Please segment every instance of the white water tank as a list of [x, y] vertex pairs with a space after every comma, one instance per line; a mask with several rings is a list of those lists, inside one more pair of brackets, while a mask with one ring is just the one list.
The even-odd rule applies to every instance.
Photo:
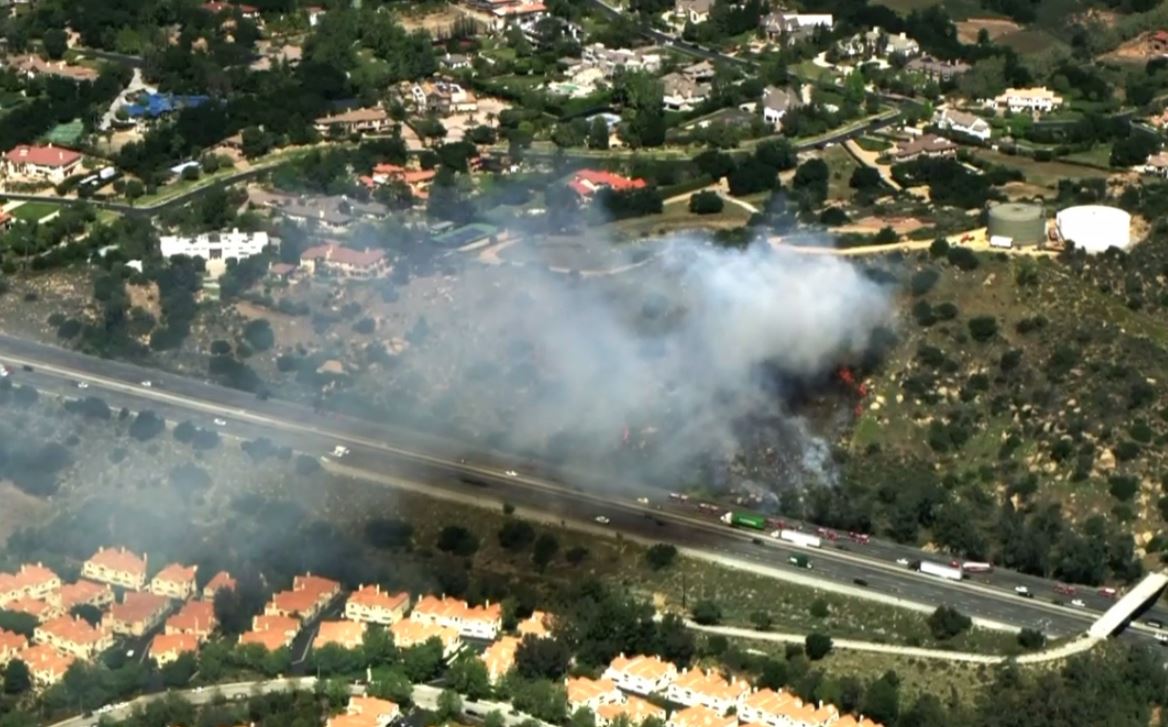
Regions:
[[1083, 205], [1066, 208], [1056, 215], [1056, 232], [1059, 238], [1065, 242], [1073, 242], [1076, 248], [1081, 249], [1090, 254], [1098, 254], [1112, 247], [1125, 250], [1130, 246], [1131, 215], [1120, 208], [1102, 205]]

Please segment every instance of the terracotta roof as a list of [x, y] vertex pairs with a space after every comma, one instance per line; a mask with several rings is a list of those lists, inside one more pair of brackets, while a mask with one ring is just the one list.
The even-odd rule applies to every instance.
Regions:
[[[101, 548], [87, 561], [113, 571], [129, 573], [136, 575], [145, 575], [147, 568], [146, 560], [124, 548]], [[10, 159], [13, 152], [9, 152]]]
[[30, 647], [21, 652], [18, 658], [26, 664], [34, 674], [41, 673], [50, 673], [56, 678], [61, 678], [76, 659], [69, 655], [62, 654], [48, 645], [38, 644]]
[[31, 588], [44, 587], [54, 581], [60, 582], [59, 575], [38, 563], [36, 564], [23, 564], [17, 573], [13, 574], [5, 573], [0, 573], [0, 594], [18, 592]]
[[616, 689], [615, 683], [609, 679], [591, 679], [587, 677], [577, 677], [566, 680], [566, 688], [568, 703], [573, 706], [598, 699], [612, 694]]
[[410, 593], [404, 592], [393, 594], [382, 591], [379, 585], [363, 586], [349, 596], [348, 602], [369, 608], [381, 608], [389, 610], [396, 610], [408, 604], [410, 599]]
[[196, 577], [197, 566], [186, 566], [177, 563], [170, 564], [165, 567], [155, 575], [153, 580], [183, 585], [194, 582]]
[[347, 649], [358, 648], [362, 643], [366, 625], [362, 622], [343, 620], [321, 621], [319, 630], [313, 644], [313, 648], [320, 648], [326, 645], [333, 644]]
[[374, 108], [362, 108], [324, 117], [318, 118], [315, 123], [326, 125], [337, 123], [358, 123], [388, 120], [389, 116], [385, 110], [379, 107]]
[[165, 629], [167, 633], [178, 632], [201, 634], [211, 633], [218, 624], [214, 614], [214, 607], [212, 601], [188, 601], [178, 612], [166, 620]]
[[293, 582], [293, 590], [309, 592], [319, 596], [330, 595], [339, 592], [340, 588], [339, 582], [326, 578], [309, 574], [295, 576]]
[[502, 615], [501, 604], [497, 603], [483, 606], [469, 606], [465, 600], [427, 595], [420, 600], [413, 610], [413, 614], [464, 621], [484, 621], [493, 623], [501, 621]]
[[273, 631], [292, 636], [299, 632], [301, 626], [300, 621], [292, 617], [276, 615], [269, 615], [266, 614], [253, 617], [253, 631]]
[[664, 720], [666, 716], [665, 709], [635, 695], [627, 695], [624, 702], [609, 703], [601, 705], [596, 709], [596, 714], [607, 722], [611, 722], [622, 716], [626, 717], [632, 725], [637, 725], [642, 723], [647, 719], [651, 717]]
[[736, 701], [741, 697], [751, 691], [751, 686], [747, 681], [735, 679], [728, 681], [720, 674], [714, 671], [704, 671], [700, 669], [688, 669], [681, 672], [671, 686], [683, 689], [687, 689], [697, 694], [721, 700]]
[[580, 183], [586, 189], [590, 189], [590, 193], [601, 187], [607, 187], [617, 191], [624, 191], [643, 188], [647, 185], [644, 179], [625, 177], [621, 175], [601, 170], [585, 169], [576, 172], [572, 181]]
[[672, 665], [655, 656], [638, 655], [631, 657], [626, 657], [622, 654], [614, 658], [609, 667], [615, 671], [632, 676], [653, 680], [660, 679], [671, 671]]
[[491, 679], [496, 679], [504, 675], [512, 669], [515, 663], [516, 652], [520, 644], [520, 639], [508, 635], [499, 639], [483, 651], [480, 658], [486, 666]]
[[0, 654], [9, 651], [18, 651], [27, 647], [28, 640], [24, 635], [0, 629]]
[[112, 601], [113, 593], [110, 586], [82, 579], [75, 583], [62, 585], [57, 597], [58, 602], [63, 609], [68, 610], [79, 604], [86, 604], [104, 600]]
[[150, 647], [150, 654], [156, 656], [166, 654], [194, 653], [198, 650], [199, 640], [194, 634], [176, 633], [174, 634], [158, 634], [152, 639]]
[[446, 646], [453, 644], [459, 637], [458, 632], [453, 628], [415, 621], [410, 618], [405, 618], [391, 625], [389, 630], [393, 634], [395, 645], [404, 648], [427, 642], [430, 638], [437, 637]]
[[80, 646], [89, 646], [100, 643], [105, 637], [105, 633], [100, 629], [93, 626], [83, 619], [69, 616], [62, 616], [37, 626], [37, 630], [51, 635], [57, 639]]
[[695, 705], [676, 712], [669, 718], [669, 724], [675, 727], [736, 727], [738, 721], [732, 716], [724, 716], [712, 709], [701, 705]]
[[400, 712], [400, 707], [392, 701], [370, 697], [354, 695], [350, 697], [347, 709], [348, 713], [377, 717], [383, 720], [395, 718]]
[[106, 617], [112, 621], [128, 624], [142, 624], [150, 621], [166, 609], [170, 603], [167, 598], [148, 592], [137, 592], [129, 591], [124, 594], [122, 602], [111, 605]]
[[295, 614], [305, 614], [315, 610], [319, 603], [321, 596], [318, 592], [303, 590], [291, 590], [276, 593], [272, 596], [267, 610]]
[[18, 145], [4, 154], [7, 161], [14, 164], [31, 164], [47, 167], [64, 167], [79, 161], [83, 155], [78, 152], [60, 147], [48, 146], [42, 146]]
[[5, 604], [4, 609], [10, 611], [27, 614], [35, 617], [39, 620], [43, 620], [51, 614], [56, 612], [56, 608], [46, 600], [27, 597], [21, 597]]
[[269, 651], [275, 651], [281, 648], [289, 645], [293, 637], [284, 634], [277, 631], [270, 630], [254, 631], [255, 630], [246, 632], [240, 636], [239, 643], [241, 645], [259, 644]]
[[234, 589], [237, 584], [236, 580], [226, 571], [220, 571], [214, 575], [204, 588], [204, 592], [212, 594], [220, 589], [225, 588]]
[[832, 727], [883, 727], [883, 724], [874, 721], [861, 715], [858, 717], [848, 714], [841, 717], [837, 721], [833, 723]]
[[542, 638], [550, 635], [550, 617], [547, 613], [540, 611], [533, 611], [530, 617], [518, 623], [516, 628], [519, 634], [524, 635], [529, 635]]

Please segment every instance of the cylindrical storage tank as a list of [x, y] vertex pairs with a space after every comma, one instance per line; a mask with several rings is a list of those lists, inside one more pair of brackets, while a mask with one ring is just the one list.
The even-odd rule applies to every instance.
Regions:
[[1056, 215], [1056, 230], [1058, 238], [1066, 242], [1073, 242], [1076, 248], [1081, 249], [1090, 254], [1098, 254], [1112, 247], [1126, 250], [1130, 244], [1130, 232], [1131, 218], [1130, 214], [1118, 208], [1102, 205], [1083, 205], [1064, 209]]
[[1012, 202], [993, 205], [988, 211], [987, 232], [988, 239], [997, 237], [1009, 239], [1013, 247], [1037, 245], [1044, 241], [1046, 232], [1045, 225], [1045, 212], [1042, 205], [1029, 203]]

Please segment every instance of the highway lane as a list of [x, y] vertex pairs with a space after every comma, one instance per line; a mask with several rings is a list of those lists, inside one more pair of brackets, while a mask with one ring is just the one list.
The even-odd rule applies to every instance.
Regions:
[[[371, 423], [321, 417], [288, 402], [258, 400], [248, 394], [121, 363], [92, 358], [53, 347], [0, 337], [0, 350], [34, 362], [34, 372], [15, 371], [14, 378], [28, 377], [34, 385], [76, 395], [99, 392], [113, 407], [150, 408], [172, 420], [190, 419], [210, 427], [213, 416], [228, 418], [230, 431], [246, 437], [265, 436], [303, 451], [320, 453], [330, 450], [334, 442], [344, 441], [353, 451], [347, 463], [377, 472], [393, 472], [424, 480], [436, 488], [459, 489], [572, 518], [604, 515], [612, 520], [613, 529], [765, 564], [783, 563], [796, 547], [763, 539], [763, 546], [752, 543], [752, 536], [671, 508], [667, 503], [660, 512], [631, 501], [576, 491], [521, 475], [512, 479], [501, 473], [502, 465], [488, 468], [433, 456], [408, 457], [384, 443], [391, 440], [384, 429]], [[842, 583], [863, 577], [871, 588], [923, 603], [950, 603], [975, 616], [1062, 634], [1080, 630], [1090, 621], [1092, 608], [1084, 612], [1018, 597], [1008, 590], [989, 588], [980, 583], [949, 583], [911, 572], [892, 563], [871, 558], [886, 549], [923, 556], [919, 551], [874, 541], [868, 545], [849, 545], [853, 553], [829, 548], [811, 554], [815, 577]], [[1025, 579], [1049, 586], [1049, 581], [1000, 571], [985, 577], [986, 584], [1000, 585], [1002, 579]], [[98, 374], [87, 393], [72, 388], [73, 379]], [[72, 367], [55, 374], [42, 368], [48, 362]], [[485, 489], [459, 479], [469, 474], [488, 484]], [[148, 376], [155, 385], [148, 389], [139, 384]], [[658, 526], [653, 516], [669, 524]]]

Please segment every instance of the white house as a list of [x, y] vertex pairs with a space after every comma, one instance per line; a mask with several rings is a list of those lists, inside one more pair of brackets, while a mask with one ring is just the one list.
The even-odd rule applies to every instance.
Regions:
[[710, 11], [714, 4], [714, 0], [676, 0], [675, 7], [675, 15], [680, 22], [687, 23], [698, 24], [703, 23], [709, 20]]
[[234, 229], [229, 232], [218, 232], [204, 233], [194, 237], [172, 236], [161, 236], [160, 241], [160, 251], [163, 257], [169, 258], [178, 255], [201, 258], [206, 261], [208, 272], [217, 278], [226, 268], [226, 261], [244, 259], [261, 253], [272, 241], [268, 234], [264, 231], [249, 233]]
[[667, 687], [666, 696], [669, 700], [688, 706], [704, 706], [722, 715], [727, 714], [732, 709], [737, 709], [742, 699], [751, 692], [751, 686], [747, 681], [734, 678], [727, 680], [720, 673], [698, 669], [688, 669], [678, 674], [673, 682]]
[[1048, 112], [1063, 105], [1063, 98], [1051, 90], [1045, 87], [1033, 87], [1031, 88], [1009, 88], [994, 99], [986, 99], [983, 103], [990, 108], [1003, 108], [1016, 113], [1024, 111], [1035, 112]]
[[952, 109], [940, 109], [934, 116], [933, 122], [940, 129], [955, 131], [978, 139], [985, 142], [990, 139], [992, 132], [990, 124], [984, 119], [974, 114]]
[[798, 105], [799, 97], [795, 92], [775, 87], [765, 89], [761, 103], [761, 110], [764, 121], [776, 128], [781, 127], [783, 118], [789, 109]]
[[603, 678], [612, 680], [620, 689], [639, 694], [646, 695], [664, 690], [677, 677], [677, 671], [674, 665], [655, 656], [637, 655], [629, 658], [622, 654], [616, 656], [603, 674]]

